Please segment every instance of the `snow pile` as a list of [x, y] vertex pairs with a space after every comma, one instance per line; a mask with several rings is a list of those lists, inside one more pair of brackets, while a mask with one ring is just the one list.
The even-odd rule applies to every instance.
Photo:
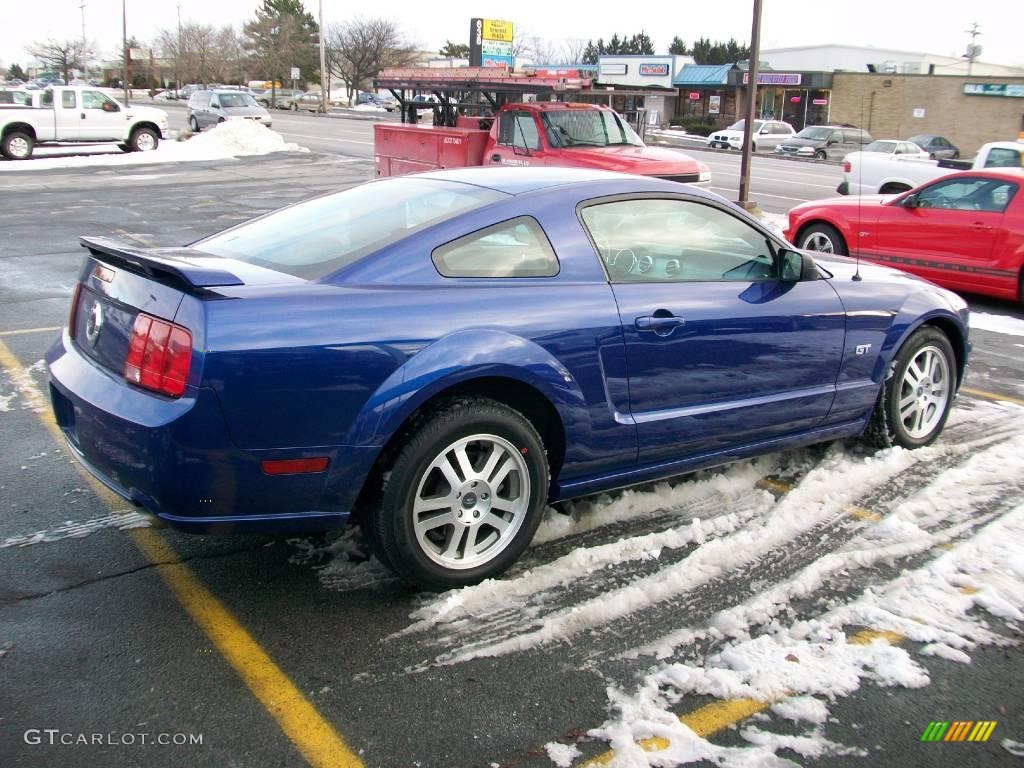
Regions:
[[352, 111], [381, 113], [385, 113], [388, 111], [385, 107], [370, 103], [364, 103], [351, 107]]
[[1019, 336], [1024, 336], [1024, 319], [1011, 316], [977, 312], [971, 312], [969, 323], [972, 330], [981, 330], [1008, 335]]
[[[101, 146], [102, 152], [95, 146], [49, 148], [41, 146], [31, 160], [0, 162], [0, 172], [26, 171], [95, 166], [119, 166], [177, 162], [213, 161], [245, 156], [265, 155], [276, 152], [308, 152], [309, 150], [296, 144], [286, 142], [280, 134], [252, 120], [231, 120], [217, 125], [184, 141], [161, 141], [157, 149], [152, 151], [124, 153], [114, 149], [113, 144]], [[79, 153], [74, 156], [46, 157], [46, 152]]]
[[556, 742], [552, 742], [545, 745], [545, 749], [548, 756], [558, 768], [570, 768], [575, 758], [579, 757], [582, 753], [574, 746], [560, 744]]

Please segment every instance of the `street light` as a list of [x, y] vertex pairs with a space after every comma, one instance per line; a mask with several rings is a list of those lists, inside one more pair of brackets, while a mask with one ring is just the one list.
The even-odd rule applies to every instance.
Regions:
[[123, 74], [124, 98], [125, 106], [129, 106], [128, 60], [129, 54], [127, 43], [126, 22], [126, 0], [122, 0], [122, 22], [123, 44]]

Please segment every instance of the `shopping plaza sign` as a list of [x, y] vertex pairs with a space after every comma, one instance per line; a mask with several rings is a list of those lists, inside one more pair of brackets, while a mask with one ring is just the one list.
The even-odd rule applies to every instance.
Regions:
[[501, 67], [511, 68], [513, 64], [512, 48], [514, 27], [511, 21], [477, 18], [472, 18], [471, 22], [470, 41], [470, 66]]

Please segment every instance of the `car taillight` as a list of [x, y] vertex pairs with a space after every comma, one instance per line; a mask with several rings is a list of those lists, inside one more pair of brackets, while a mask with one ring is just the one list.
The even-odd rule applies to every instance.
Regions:
[[843, 171], [846, 173], [850, 173], [852, 169], [852, 166], [850, 162], [844, 160], [843, 165]]
[[132, 329], [124, 372], [125, 379], [129, 382], [150, 390], [174, 397], [180, 397], [184, 391], [190, 367], [192, 350], [192, 338], [189, 331], [177, 325], [140, 313], [136, 318]]

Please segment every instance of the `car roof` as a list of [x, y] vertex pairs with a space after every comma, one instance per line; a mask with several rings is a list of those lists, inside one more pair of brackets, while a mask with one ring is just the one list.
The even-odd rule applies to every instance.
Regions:
[[[479, 186], [512, 195], [519, 195], [559, 186], [578, 185], [589, 185], [599, 182], [620, 182], [632, 180], [637, 183], [638, 191], [641, 187], [657, 191], [669, 191], [678, 190], [679, 184], [665, 179], [593, 169], [557, 167], [485, 167], [464, 168], [418, 174], [417, 178], [427, 178]], [[687, 193], [706, 196], [702, 189], [688, 186]]]

